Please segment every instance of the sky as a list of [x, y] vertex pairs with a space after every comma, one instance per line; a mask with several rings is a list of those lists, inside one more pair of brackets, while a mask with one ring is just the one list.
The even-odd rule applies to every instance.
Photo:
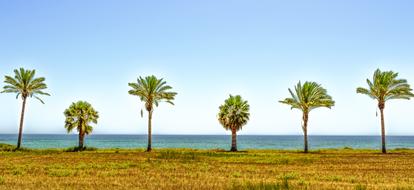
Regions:
[[[239, 94], [250, 103], [251, 111], [250, 121], [238, 134], [249, 135], [301, 135], [301, 112], [277, 102], [289, 96], [288, 89], [293, 87], [298, 81], [316, 81], [326, 88], [337, 104], [331, 109], [318, 109], [311, 112], [309, 126], [309, 135], [380, 135], [380, 121], [376, 114], [376, 102], [367, 96], [356, 94], [356, 87], [366, 86], [365, 78], [371, 78], [375, 69], [396, 71], [412, 85], [414, 84], [414, 1], [405, 0], [390, 1], [380, 0], [316, 0], [312, 1], [238, 0], [168, 0], [137, 1], [133, 0], [109, 1], [95, 0], [1, 0], [0, 5], [0, 76], [12, 75], [15, 68], [37, 69], [36, 75], [45, 77], [51, 97], [44, 97], [45, 105], [34, 99], [29, 100], [26, 112], [24, 133], [41, 134], [65, 134], [63, 112], [73, 101], [84, 100], [90, 102], [100, 114], [99, 123], [95, 126], [94, 134], [147, 134], [147, 119], [139, 116], [143, 105], [138, 98], [128, 94], [128, 83], [136, 81], [138, 76], [155, 75], [166, 80], [178, 94], [174, 106], [162, 103], [153, 113], [153, 134], [228, 134], [217, 121], [218, 108], [230, 94]], [[388, 135], [414, 135], [414, 101], [394, 100], [386, 104], [386, 130]], [[21, 100], [10, 94], [0, 94], [0, 134], [17, 134]]]

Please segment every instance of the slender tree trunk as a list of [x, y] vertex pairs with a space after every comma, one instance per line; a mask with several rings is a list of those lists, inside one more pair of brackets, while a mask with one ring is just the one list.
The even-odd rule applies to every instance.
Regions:
[[231, 151], [234, 152], [238, 151], [237, 148], [237, 136], [236, 131], [233, 127], [232, 132], [232, 142]]
[[79, 134], [79, 151], [82, 151], [84, 147], [84, 133], [82, 129], [82, 127], [80, 127]]
[[17, 149], [19, 149], [21, 147], [22, 137], [23, 129], [24, 117], [25, 113], [26, 99], [28, 98], [24, 97], [23, 96], [23, 101], [22, 105], [21, 116], [20, 121], [19, 132], [17, 145]]
[[149, 111], [148, 118], [148, 143], [147, 152], [151, 152], [152, 148], [152, 111]]
[[307, 132], [308, 120], [308, 114], [309, 114], [308, 112], [304, 112], [303, 115], [303, 126], [302, 126], [304, 134], [304, 153], [308, 153], [308, 136]]
[[384, 113], [385, 103], [379, 103], [379, 107], [381, 115], [381, 127], [382, 143], [382, 153], [386, 154], [387, 153], [386, 148], [386, 139], [385, 128], [385, 124]]

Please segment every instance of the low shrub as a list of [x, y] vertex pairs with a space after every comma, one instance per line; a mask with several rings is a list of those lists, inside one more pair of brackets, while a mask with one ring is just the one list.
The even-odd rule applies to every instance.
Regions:
[[64, 150], [66, 152], [74, 152], [89, 151], [97, 151], [98, 149], [94, 147], [86, 147], [80, 148], [77, 146], [73, 147], [71, 147]]

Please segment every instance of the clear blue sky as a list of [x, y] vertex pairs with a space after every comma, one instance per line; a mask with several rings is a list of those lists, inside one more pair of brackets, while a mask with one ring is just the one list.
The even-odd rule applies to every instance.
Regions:
[[[135, 81], [137, 76], [153, 74], [166, 79], [178, 93], [175, 107], [163, 103], [154, 113], [154, 134], [227, 134], [217, 121], [216, 116], [219, 106], [229, 94], [240, 94], [251, 103], [251, 120], [240, 134], [301, 134], [301, 113], [277, 102], [289, 95], [287, 89], [300, 81], [310, 80], [321, 83], [338, 103], [332, 110], [324, 109], [316, 110], [310, 115], [309, 134], [351, 134], [373, 135], [380, 134], [379, 118], [375, 117], [376, 103], [367, 97], [355, 93], [356, 86], [365, 86], [365, 80], [377, 68], [394, 70], [414, 85], [414, 1], [383, 1], [379, 0], [273, 1], [215, 0], [207, 1], [159, 1], [45, 0], [2, 0], [0, 4], [0, 75], [12, 74], [13, 68], [24, 67], [38, 70], [38, 76], [45, 76], [52, 96], [44, 98], [45, 106], [33, 99], [29, 102], [24, 133], [65, 133], [63, 111], [72, 101], [83, 100], [89, 101], [100, 113], [101, 117], [94, 133], [146, 134], [146, 119], [138, 117], [142, 105], [137, 98], [129, 95], [127, 83]], [[414, 101], [389, 101], [386, 110], [387, 133], [395, 135], [414, 135]], [[14, 95], [0, 94], [0, 133], [16, 133], [21, 102], [16, 100]]]

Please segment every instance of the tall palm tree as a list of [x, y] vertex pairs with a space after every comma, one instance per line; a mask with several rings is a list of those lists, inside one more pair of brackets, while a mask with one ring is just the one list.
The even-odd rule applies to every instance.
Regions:
[[405, 79], [397, 79], [398, 73], [391, 71], [386, 71], [382, 72], [379, 68], [374, 73], [372, 82], [368, 79], [366, 80], [369, 88], [367, 89], [361, 87], [357, 88], [357, 93], [364, 94], [378, 101], [378, 107], [380, 111], [381, 115], [381, 124], [382, 146], [382, 153], [386, 153], [385, 125], [384, 117], [384, 113], [385, 103], [387, 100], [398, 99], [404, 99], [408, 100], [414, 96], [410, 87], [410, 86]]
[[319, 84], [315, 82], [306, 82], [302, 85], [300, 81], [295, 87], [294, 93], [291, 89], [288, 89], [291, 96], [291, 98], [287, 98], [284, 100], [278, 102], [285, 104], [290, 105], [292, 109], [297, 109], [301, 110], [303, 114], [302, 119], [303, 120], [302, 127], [304, 134], [304, 152], [307, 153], [308, 151], [308, 126], [309, 114], [313, 109], [321, 107], [325, 107], [329, 108], [333, 107], [335, 103], [332, 99], [332, 97], [327, 94], [327, 90], [325, 89]]
[[[148, 76], [144, 78], [140, 77], [137, 79], [137, 83], [129, 83], [128, 85], [132, 88], [129, 92], [129, 94], [134, 95], [139, 97], [141, 101], [145, 103], [145, 108], [148, 112], [148, 143], [147, 152], [150, 152], [152, 149], [152, 117], [154, 106], [158, 107], [159, 103], [164, 101], [172, 105], [175, 104], [172, 102], [177, 94], [176, 92], [169, 92], [173, 88], [165, 83], [167, 82], [162, 79], [163, 78], [159, 79], [152, 75], [153, 76]], [[141, 108], [141, 117], [143, 117], [143, 111]]]
[[236, 132], [242, 129], [243, 126], [247, 124], [248, 121], [250, 116], [249, 109], [250, 108], [248, 102], [243, 100], [241, 96], [239, 95], [233, 96], [231, 94], [229, 98], [225, 100], [224, 104], [219, 107], [218, 119], [221, 125], [227, 130], [231, 130], [232, 134], [232, 143], [231, 150], [229, 150], [234, 152], [237, 151], [237, 136]]
[[69, 108], [64, 111], [64, 114], [66, 118], [65, 121], [65, 128], [66, 128], [68, 133], [69, 133], [74, 129], [76, 128], [79, 133], [79, 144], [78, 149], [83, 151], [84, 147], [84, 138], [85, 134], [88, 135], [92, 132], [93, 128], [90, 124], [91, 122], [97, 125], [97, 121], [99, 117], [98, 113], [88, 102], [84, 101], [79, 101], [71, 104]]
[[20, 120], [18, 140], [17, 145], [17, 149], [21, 148], [22, 137], [24, 118], [25, 113], [26, 101], [28, 97], [33, 97], [39, 100], [43, 104], [44, 104], [43, 100], [38, 95], [42, 95], [51, 96], [42, 90], [48, 89], [45, 83], [45, 78], [43, 77], [35, 78], [35, 70], [27, 70], [23, 68], [19, 69], [15, 69], [14, 72], [15, 76], [13, 77], [6, 75], [4, 82], [7, 84], [3, 87], [3, 91], [0, 93], [15, 93], [17, 98], [21, 97], [23, 102], [22, 101], [22, 106]]

